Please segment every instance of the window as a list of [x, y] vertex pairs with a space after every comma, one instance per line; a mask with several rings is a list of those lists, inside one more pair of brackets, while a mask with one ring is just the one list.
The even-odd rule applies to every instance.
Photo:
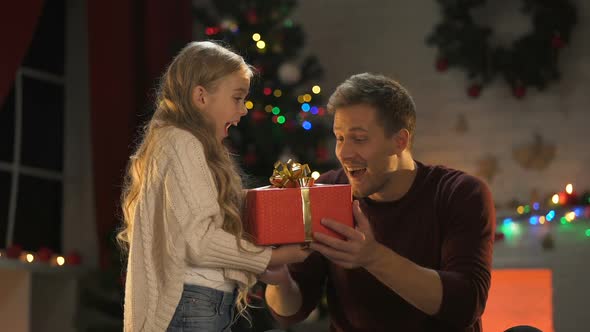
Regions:
[[61, 251], [63, 186], [65, 81], [64, 76], [65, 52], [65, 0], [47, 0], [45, 4], [29, 49], [17, 74], [12, 88], [0, 109], [0, 247], [5, 247], [11, 243], [21, 245], [27, 250], [36, 250], [43, 245], [57, 251]]

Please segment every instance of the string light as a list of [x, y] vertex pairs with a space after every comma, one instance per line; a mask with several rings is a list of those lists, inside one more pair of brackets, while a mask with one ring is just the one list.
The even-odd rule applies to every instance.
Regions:
[[316, 180], [320, 177], [320, 173], [318, 171], [314, 171], [313, 173], [312, 171], [311, 177], [315, 180]]
[[268, 113], [272, 112], [273, 108], [273, 106], [271, 105], [266, 105], [265, 108], [264, 108], [267, 113]]
[[315, 115], [317, 115], [319, 111], [318, 108], [319, 107], [313, 106], [312, 106], [310, 110], [310, 114], [311, 113]]
[[56, 259], [56, 261], [57, 265], [62, 266], [65, 264], [65, 260], [64, 257], [60, 256], [59, 255]]
[[517, 213], [520, 215], [524, 213], [524, 207], [522, 206], [518, 206], [517, 209]]
[[266, 45], [266, 43], [264, 41], [260, 40], [256, 43], [256, 46], [261, 50], [265, 49]]
[[321, 90], [320, 86], [316, 85], [312, 87], [312, 91], [314, 94], [318, 94], [322, 91]]
[[586, 229], [585, 234], [587, 237], [590, 237], [590, 229]]
[[34, 260], [34, 255], [29, 253], [30, 254], [26, 254], [26, 261], [30, 263], [32, 263]]
[[540, 216], [539, 218], [539, 222], [540, 224], [544, 224], [546, 221], [546, 220], [545, 216]]
[[263, 90], [263, 94], [267, 96], [271, 94], [272, 93], [272, 89], [268, 87], [265, 87]]
[[281, 111], [280, 108], [275, 106], [275, 107], [272, 108], [272, 112], [275, 116], [276, 115], [280, 114]]
[[254, 33], [252, 36], [252, 39], [257, 42], [260, 41], [261, 37], [262, 36], [258, 33]]
[[254, 106], [253, 102], [249, 101], [246, 101], [245, 106], [246, 108], [250, 110], [250, 108], [251, 110]]
[[286, 121], [285, 117], [281, 115], [282, 116], [278, 116], [277, 121], [280, 125], [281, 124], [285, 123], [285, 119]]
[[312, 126], [312, 124], [308, 121], [303, 121], [302, 126], [305, 130], [311, 130]]
[[566, 187], [566, 193], [570, 195], [572, 194], [573, 190], [573, 185], [571, 184], [567, 184]]
[[307, 94], [303, 95], [303, 100], [308, 103], [309, 102], [312, 100], [312, 96], [310, 94]]
[[306, 103], [303, 103], [301, 106], [301, 110], [305, 112], [309, 112], [310, 108], [310, 105]]
[[554, 194], [552, 197], [551, 201], [555, 204], [558, 204], [559, 202], [559, 196], [558, 194]]
[[282, 91], [280, 89], [276, 89], [276, 91], [275, 89], [273, 93], [274, 95], [274, 96], [278, 98], [282, 96]]

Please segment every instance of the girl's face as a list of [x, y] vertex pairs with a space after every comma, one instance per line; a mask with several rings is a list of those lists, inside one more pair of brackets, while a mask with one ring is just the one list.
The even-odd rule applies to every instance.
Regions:
[[221, 141], [228, 136], [228, 131], [231, 126], [237, 126], [242, 116], [247, 115], [247, 110], [245, 106], [245, 100], [248, 94], [250, 83], [250, 75], [245, 71], [237, 71], [220, 79], [214, 88], [208, 90], [201, 86], [196, 86], [193, 90], [192, 98], [195, 105], [200, 110], [204, 112], [210, 121], [212, 121], [215, 127], [216, 137]]

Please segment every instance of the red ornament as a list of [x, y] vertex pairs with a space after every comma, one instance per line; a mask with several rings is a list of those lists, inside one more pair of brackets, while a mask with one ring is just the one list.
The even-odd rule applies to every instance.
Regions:
[[266, 115], [265, 112], [258, 110], [256, 110], [251, 113], [251, 117], [252, 119], [255, 123], [259, 123], [265, 120], [266, 119]]
[[258, 18], [257, 14], [255, 10], [249, 10], [247, 13], [246, 18], [249, 24], [255, 24], [258, 22]]
[[526, 87], [521, 85], [517, 86], [513, 89], [513, 95], [517, 98], [519, 99], [525, 96], [526, 92]]
[[448, 60], [444, 58], [441, 58], [437, 60], [436, 65], [436, 69], [437, 71], [442, 72], [446, 71], [448, 68]]
[[481, 92], [481, 85], [477, 84], [473, 84], [468, 88], [467, 92], [469, 96], [474, 98], [479, 97], [479, 96]]
[[75, 251], [71, 251], [65, 258], [66, 264], [69, 265], [79, 265], [82, 263], [82, 259], [80, 255]]
[[291, 119], [287, 121], [286, 121], [284, 125], [285, 130], [286, 130], [289, 132], [294, 132], [297, 126], [297, 122], [295, 120]]
[[53, 254], [52, 250], [46, 247], [41, 247], [37, 252], [37, 258], [42, 262], [48, 262], [51, 258]]
[[251, 166], [257, 163], [257, 157], [254, 151], [249, 151], [244, 157], [244, 164], [248, 166]]
[[555, 35], [552, 39], [551, 44], [554, 49], [560, 49], [564, 47], [565, 46], [565, 42], [563, 40], [559, 35]]
[[7, 248], [6, 253], [7, 257], [10, 258], [14, 259], [19, 258], [21, 254], [23, 249], [22, 246], [21, 246], [17, 244], [14, 244]]
[[322, 163], [328, 160], [328, 151], [325, 147], [321, 146], [319, 146], [316, 150], [316, 158], [318, 162]]
[[220, 28], [218, 27], [207, 27], [205, 30], [205, 34], [209, 36], [218, 34], [220, 30]]

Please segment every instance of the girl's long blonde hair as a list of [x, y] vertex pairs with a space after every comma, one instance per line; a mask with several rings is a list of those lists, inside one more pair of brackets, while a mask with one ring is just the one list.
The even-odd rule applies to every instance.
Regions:
[[[241, 212], [243, 200], [242, 182], [236, 165], [226, 147], [216, 138], [214, 126], [192, 103], [191, 94], [195, 86], [203, 86], [206, 90], [215, 91], [220, 79], [236, 72], [242, 71], [252, 77], [253, 73], [252, 67], [246, 64], [243, 58], [235, 53], [215, 43], [207, 42], [192, 42], [185, 46], [172, 62], [161, 79], [157, 94], [156, 110], [152, 118], [144, 128], [141, 142], [130, 159], [125, 178], [121, 201], [124, 220], [117, 237], [122, 248], [127, 252], [133, 227], [133, 218], [134, 212], [154, 146], [155, 129], [172, 126], [189, 131], [202, 143], [208, 166], [213, 176], [218, 192], [218, 201], [224, 221], [222, 228], [226, 231], [235, 235], [240, 249], [244, 250], [241, 240], [244, 235], [241, 219]], [[247, 301], [248, 287], [240, 289], [236, 303], [240, 313], [244, 313], [248, 306]], [[254, 277], [250, 276], [250, 285]]]

